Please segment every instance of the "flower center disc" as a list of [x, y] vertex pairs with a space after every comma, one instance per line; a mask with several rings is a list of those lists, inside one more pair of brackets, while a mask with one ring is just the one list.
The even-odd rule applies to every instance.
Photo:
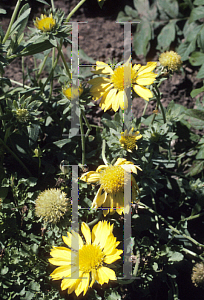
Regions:
[[54, 18], [48, 17], [46, 18], [45, 18], [39, 21], [38, 24], [39, 29], [42, 30], [44, 29], [48, 31], [52, 29], [55, 25], [55, 20], [52, 19]]
[[124, 188], [124, 169], [120, 166], [110, 166], [103, 171], [100, 176], [100, 183], [103, 189], [108, 193], [112, 193], [123, 192]]
[[[114, 88], [118, 89], [118, 90], [122, 91], [128, 87], [132, 86], [131, 85], [131, 80], [132, 77], [133, 79], [134, 72], [132, 70], [131, 64], [128, 65], [130, 66], [125, 66], [126, 68], [127, 74], [126, 73], [124, 70], [124, 66], [122, 66], [119, 67], [115, 69], [113, 74], [111, 76], [111, 80], [114, 86]], [[128, 68], [131, 67], [131, 77], [130, 79], [128, 75], [129, 74], [128, 69]], [[124, 72], [125, 73], [126, 76], [124, 76]]]
[[121, 143], [124, 144], [124, 148], [127, 149], [133, 150], [136, 146], [135, 136], [124, 136], [122, 137], [121, 138]]
[[79, 269], [83, 271], [84, 272], [90, 272], [95, 269], [99, 268], [102, 264], [104, 256], [104, 255], [100, 247], [96, 245], [84, 245], [79, 251]]

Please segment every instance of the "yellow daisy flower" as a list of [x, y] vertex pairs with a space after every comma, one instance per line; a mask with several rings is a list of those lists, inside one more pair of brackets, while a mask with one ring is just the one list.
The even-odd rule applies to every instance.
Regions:
[[[93, 73], [98, 74], [109, 75], [111, 78], [103, 77], [98, 77], [90, 80], [89, 82], [92, 86], [90, 92], [94, 100], [98, 100], [101, 96], [102, 97], [100, 105], [105, 112], [109, 109], [112, 109], [116, 112], [120, 107], [125, 110], [128, 106], [128, 101], [127, 97], [125, 93], [125, 89], [131, 84], [135, 92], [141, 97], [148, 101], [153, 95], [149, 89], [143, 86], [150, 85], [154, 82], [157, 75], [151, 71], [157, 66], [157, 62], [148, 62], [146, 66], [142, 66], [139, 64], [132, 66], [130, 59], [123, 65], [118, 67], [114, 70], [107, 64], [103, 62], [97, 61], [96, 64], [95, 71], [92, 71]], [[126, 79], [126, 77], [124, 81], [124, 73], [128, 72], [128, 68], [131, 68], [131, 80]]]
[[35, 27], [40, 30], [44, 32], [46, 32], [50, 31], [55, 27], [56, 23], [55, 19], [53, 19], [52, 14], [52, 12], [49, 16], [49, 17], [45, 15], [41, 14], [41, 19], [40, 19], [36, 17], [36, 21], [34, 23]]
[[[88, 183], [99, 183], [100, 187], [94, 199], [92, 204], [92, 208], [104, 207], [103, 214], [105, 216], [110, 212], [112, 215], [116, 210], [118, 214], [124, 213], [124, 185], [128, 183], [126, 181], [128, 177], [124, 175], [131, 172], [137, 174], [137, 169], [142, 170], [140, 167], [135, 165], [131, 162], [123, 158], [118, 158], [116, 162], [113, 166], [101, 165], [94, 171], [89, 171], [82, 175], [80, 179]], [[139, 193], [139, 189], [137, 184], [133, 176], [131, 174], [132, 196], [135, 200]], [[127, 206], [126, 210], [129, 209]]]
[[[74, 291], [78, 297], [83, 292], [84, 296], [90, 286], [91, 288], [96, 280], [101, 285], [110, 281], [108, 280], [116, 280], [116, 275], [113, 270], [105, 266], [105, 264], [110, 264], [121, 258], [120, 256], [123, 252], [122, 250], [118, 250], [117, 247], [120, 242], [117, 242], [112, 232], [114, 226], [106, 221], [100, 221], [93, 227], [92, 234], [89, 227], [84, 221], [81, 226], [81, 231], [83, 234], [85, 240], [85, 244], [80, 235], [74, 231], [71, 233], [67, 232], [67, 237], [63, 236], [63, 242], [70, 248], [64, 247], [53, 247], [50, 254], [53, 257], [49, 259], [50, 263], [59, 267], [54, 270], [50, 275], [53, 280], [57, 280], [62, 279], [61, 285], [61, 289], [64, 290], [68, 289], [68, 295]], [[74, 245], [78, 245], [78, 248], [74, 248]], [[76, 278], [78, 274], [79, 278]]]
[[138, 147], [136, 144], [137, 140], [141, 139], [142, 137], [142, 136], [139, 131], [136, 131], [134, 134], [133, 132], [134, 128], [132, 128], [128, 133], [126, 128], [125, 132], [121, 132], [121, 137], [119, 141], [120, 141], [122, 147], [129, 152], [133, 152], [131, 151], [136, 148], [137, 151]]
[[79, 87], [75, 85], [74, 84], [71, 88], [71, 86], [67, 88], [63, 88], [62, 91], [65, 96], [70, 100], [75, 99], [78, 97], [80, 97], [83, 92], [83, 89], [81, 83]]
[[181, 66], [182, 65], [181, 56], [176, 53], [177, 52], [171, 51], [167, 51], [163, 53], [162, 53], [159, 58], [159, 62], [160, 62], [162, 66], [167, 67], [170, 71], [174, 71], [178, 70]]

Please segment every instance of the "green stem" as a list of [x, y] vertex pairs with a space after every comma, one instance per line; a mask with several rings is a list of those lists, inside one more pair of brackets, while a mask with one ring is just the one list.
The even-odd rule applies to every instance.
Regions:
[[18, 161], [28, 174], [31, 178], [32, 175], [25, 165], [24, 164], [16, 154], [7, 146], [1, 138], [0, 139], [0, 143], [3, 144], [3, 145], [5, 148], [7, 150], [11, 153], [14, 158]]
[[10, 81], [16, 84], [25, 88], [30, 89], [30, 86], [24, 85], [24, 84], [11, 79], [10, 80]]
[[92, 226], [96, 224], [98, 222], [99, 222], [102, 216], [102, 211], [103, 213], [102, 209], [100, 209], [97, 217], [92, 221], [86, 224], [89, 226]]
[[[52, 93], [53, 89], [53, 73], [52, 71], [52, 75], [50, 79], [50, 86], [49, 99], [50, 101]], [[53, 48], [52, 51], [52, 67], [53, 69], [55, 58], [55, 48]]]
[[106, 143], [105, 139], [103, 139], [102, 144], [102, 158], [106, 166], [107, 164], [108, 166], [108, 162], [105, 156], [105, 151]]
[[191, 216], [188, 217], [181, 220], [181, 222], [192, 220], [198, 218], [202, 216], [204, 216], [204, 212], [202, 213]]
[[160, 106], [164, 122], [165, 124], [166, 122], [166, 117], [165, 113], [164, 108], [161, 102], [160, 92], [156, 84], [153, 84], [154, 87], [156, 91], [156, 94], [154, 90], [153, 91], [156, 97], [158, 105]]
[[78, 10], [81, 5], [83, 5], [83, 3], [87, 0], [81, 0], [69, 14], [66, 19], [65, 22], [69, 22], [70, 19], [74, 13]]
[[200, 243], [191, 237], [187, 235], [182, 233], [177, 229], [168, 223], [169, 222], [155, 211], [145, 204], [141, 202], [140, 201], [140, 205], [144, 207], [150, 212], [157, 215], [159, 219], [160, 219], [173, 231], [177, 234], [182, 236], [190, 241], [196, 245], [200, 247], [204, 248], [204, 245]]
[[43, 85], [40, 91], [36, 94], [32, 100], [33, 101], [38, 98], [40, 94], [44, 91], [44, 89], [51, 77], [54, 71], [54, 69], [55, 69], [59, 59], [59, 55], [60, 55], [58, 51], [57, 57], [55, 61], [51, 71], [47, 79]]
[[201, 256], [188, 249], [184, 248], [182, 248], [182, 251], [186, 252], [184, 253], [190, 254], [190, 255], [199, 259], [203, 261], [204, 261], [204, 257]]
[[62, 46], [57, 45], [57, 48], [59, 52], [65, 67], [67, 73], [70, 79], [71, 79], [71, 74], [70, 73], [69, 68], [66, 61], [63, 53], [61, 49]]
[[11, 19], [6, 33], [2, 42], [2, 44], [4, 44], [8, 38], [10, 34], [11, 28], [13, 24], [15, 19], [20, 6], [20, 4], [22, 0], [18, 0], [13, 13]]
[[[159, 230], [159, 222], [158, 217], [159, 216], [155, 215], [156, 227], [157, 230]], [[154, 198], [152, 195], [152, 202], [155, 212], [157, 211], [156, 208], [156, 203]]]
[[24, 58], [23, 56], [21, 60], [22, 66], [22, 73], [23, 77], [22, 75], [23, 79], [23, 85], [24, 87], [25, 79], [25, 73], [24, 62]]
[[51, 0], [52, 11], [54, 12], [55, 10], [54, 2], [55, 1]]
[[41, 74], [45, 64], [49, 54], [49, 52], [44, 58], [40, 68], [39, 69], [37, 76], [37, 80], [39, 78]]
[[91, 130], [91, 127], [87, 119], [83, 110], [81, 110], [82, 115], [88, 129], [86, 133], [85, 137], [86, 139], [89, 134]]
[[[142, 117], [145, 115], [147, 108], [149, 102], [146, 101], [144, 109], [142, 115]], [[141, 126], [141, 122], [138, 127], [139, 130]]]
[[138, 249], [137, 251], [136, 258], [136, 262], [133, 273], [133, 276], [136, 277], [138, 271], [140, 259], [140, 253]]
[[83, 125], [82, 118], [82, 114], [80, 109], [79, 119], [80, 125], [81, 137], [82, 153], [82, 164], [84, 167], [85, 163], [85, 139]]

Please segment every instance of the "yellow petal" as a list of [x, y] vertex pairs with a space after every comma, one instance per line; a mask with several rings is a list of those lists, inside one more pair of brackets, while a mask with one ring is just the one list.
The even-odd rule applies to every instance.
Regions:
[[71, 271], [71, 265], [67, 266], [67, 265], [65, 266], [61, 266], [56, 268], [50, 275], [51, 276], [53, 280], [58, 280], [63, 278], [64, 277], [70, 277]]
[[94, 85], [92, 86], [90, 90], [90, 93], [93, 94], [95, 92], [100, 92], [100, 91], [104, 93], [112, 87], [113, 86], [109, 83], [100, 83], [102, 84]]
[[96, 172], [100, 173], [102, 171], [107, 168], [109, 167], [106, 165], [100, 165], [96, 170]]
[[99, 281], [98, 279], [99, 284], [108, 283], [110, 279], [111, 280], [116, 280], [116, 276], [114, 271], [112, 269], [105, 267], [101, 267], [97, 270]]
[[112, 109], [116, 112], [119, 108], [119, 102], [120, 96], [120, 94], [118, 98], [118, 95], [120, 93], [116, 94], [115, 98], [113, 100], [112, 105]]
[[121, 250], [119, 251], [122, 251], [114, 255], [109, 255], [104, 258], [104, 262], [108, 264], [110, 264], [121, 258], [119, 254], [119, 253], [123, 253], [123, 251]]
[[107, 74], [111, 75], [113, 72], [112, 68], [107, 64], [103, 62], [99, 61], [96, 61], [96, 64], [95, 71], [91, 71], [96, 74], [97, 73], [99, 72], [99, 74], [102, 73], [100, 74], [105, 74], [109, 75]]
[[78, 285], [75, 289], [75, 292], [78, 297], [82, 292], [83, 291], [84, 291], [83, 295], [85, 295], [88, 289], [90, 278], [90, 274], [88, 273], [83, 273], [83, 278], [85, 279], [81, 279], [81, 280]]
[[154, 82], [157, 75], [158, 74], [150, 73], [145, 73], [145, 74], [138, 76], [135, 82], [137, 83], [135, 84], [142, 85], [150, 85]]
[[72, 234], [68, 232], [67, 233], [68, 236], [66, 237], [67, 236], [62, 236], [64, 243], [66, 243], [69, 247], [75, 249], [73, 250], [78, 250], [84, 245], [83, 242], [83, 241], [79, 234], [73, 231], [72, 230]]
[[142, 74], [150, 72], [157, 66], [157, 62], [148, 62], [146, 66], [142, 66], [139, 70], [138, 72], [138, 76], [140, 76]]
[[92, 208], [96, 208], [101, 207], [101, 205], [105, 202], [107, 195], [107, 193], [106, 192], [102, 193], [103, 190], [102, 187], [100, 187], [96, 194], [92, 203]]
[[123, 158], [118, 158], [114, 165], [117, 166], [124, 164], [127, 160]]
[[119, 91], [116, 97], [118, 102], [119, 102], [119, 104], [121, 108], [121, 109], [126, 110], [128, 107], [128, 101], [125, 91]]
[[88, 225], [86, 223], [82, 222], [81, 227], [82, 234], [83, 234], [87, 244], [91, 244], [91, 234], [90, 229]]
[[112, 104], [116, 95], [117, 89], [115, 89], [113, 88], [103, 95], [101, 102], [103, 101], [104, 103], [102, 106], [102, 109], [104, 109], [103, 106], [104, 108], [105, 106], [105, 111], [111, 108], [112, 106]]
[[90, 287], [92, 287], [96, 280], [98, 281], [97, 271], [94, 269], [91, 271], [92, 282], [91, 280]]
[[80, 180], [84, 181], [88, 183], [96, 183], [98, 180], [99, 182], [100, 176], [101, 175], [94, 171], [90, 171], [85, 173], [81, 176]]
[[152, 92], [148, 89], [144, 87], [138, 85], [134, 85], [133, 88], [136, 93], [142, 98], [143, 98], [148, 101], [150, 100], [148, 99], [153, 97]]
[[57, 266], [70, 265], [71, 263], [71, 256], [69, 257], [66, 258], [68, 259], [59, 258], [61, 257], [57, 258], [49, 258], [49, 262], [54, 265]]
[[94, 78], [88, 81], [88, 83], [92, 85], [96, 85], [104, 83], [110, 82], [110, 79], [109, 78], [101, 77], [97, 77], [95, 78]]

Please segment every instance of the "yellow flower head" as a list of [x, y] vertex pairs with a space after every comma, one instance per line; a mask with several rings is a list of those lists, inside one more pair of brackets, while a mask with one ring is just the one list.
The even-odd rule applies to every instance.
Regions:
[[83, 292], [84, 296], [90, 286], [91, 288], [96, 280], [101, 285], [110, 281], [108, 280], [116, 280], [116, 275], [113, 270], [105, 266], [105, 264], [110, 264], [121, 258], [120, 256], [123, 251], [117, 249], [118, 243], [112, 232], [114, 226], [106, 221], [100, 221], [93, 227], [92, 234], [89, 227], [84, 221], [81, 226], [81, 231], [85, 240], [85, 244], [80, 235], [72, 230], [72, 233], [67, 232], [68, 237], [62, 236], [64, 243], [70, 248], [64, 247], [53, 247], [50, 254], [53, 257], [49, 259], [50, 263], [59, 267], [54, 270], [50, 275], [53, 280], [57, 280], [62, 279], [61, 285], [61, 289], [64, 290], [68, 289], [68, 295], [74, 291], [78, 297]]
[[83, 92], [83, 88], [81, 84], [80, 85], [78, 88], [76, 85], [74, 85], [72, 86], [67, 88], [63, 88], [62, 91], [65, 96], [70, 100], [75, 99], [78, 97], [80, 97]]
[[18, 109], [15, 111], [17, 120], [21, 123], [25, 123], [28, 119], [29, 117], [29, 113], [27, 109], [19, 109], [21, 108]]
[[114, 70], [107, 64], [103, 62], [97, 61], [94, 73], [97, 74], [109, 75], [109, 78], [105, 77], [98, 77], [90, 80], [89, 82], [92, 86], [90, 92], [94, 100], [98, 100], [101, 96], [102, 97], [100, 105], [105, 112], [109, 109], [112, 109], [116, 112], [120, 107], [125, 110], [128, 106], [128, 100], [125, 91], [125, 89], [131, 86], [136, 93], [141, 97], [148, 101], [153, 96], [151, 91], [144, 86], [151, 85], [154, 81], [157, 75], [151, 71], [153, 71], [157, 64], [156, 62], [148, 62], [146, 66], [141, 66], [140, 64], [132, 66], [133, 65], [129, 62], [130, 58], [124, 65], [118, 67]]
[[65, 213], [68, 209], [69, 205], [68, 199], [66, 198], [66, 194], [59, 189], [51, 189], [41, 192], [36, 200], [35, 205], [35, 212], [38, 218], [42, 217], [45, 222], [48, 222], [57, 223], [60, 219]]
[[34, 21], [34, 26], [38, 29], [44, 32], [48, 32], [52, 30], [55, 27], [56, 23], [55, 19], [53, 19], [52, 14], [52, 12], [49, 16], [49, 17], [45, 15], [41, 14], [41, 19], [37, 18], [36, 17], [36, 21]]
[[179, 69], [182, 63], [181, 58], [182, 57], [175, 52], [173, 51], [167, 51], [163, 53], [162, 53], [159, 58], [159, 61], [162, 66], [167, 67], [170, 71], [174, 71]]
[[136, 131], [134, 134], [133, 132], [134, 128], [132, 128], [128, 133], [126, 128], [125, 132], [121, 132], [121, 137], [119, 141], [120, 141], [122, 147], [129, 152], [133, 152], [131, 151], [136, 148], [137, 151], [138, 147], [136, 143], [137, 141], [138, 140], [142, 138], [142, 136], [139, 131]]
[[197, 288], [198, 286], [204, 288], [204, 262], [200, 262], [200, 263], [195, 264], [192, 270], [192, 273], [191, 278], [193, 283]]
[[[95, 171], [91, 171], [86, 173], [82, 175], [80, 179], [88, 183], [99, 183], [100, 187], [94, 199], [92, 204], [92, 208], [97, 208], [103, 206], [103, 214], [105, 217], [108, 213], [113, 214], [116, 210], [118, 214], [124, 213], [124, 186], [127, 186], [128, 182], [128, 176], [130, 173], [132, 192], [132, 196], [135, 200], [139, 193], [139, 189], [137, 184], [134, 178], [131, 174], [131, 172], [137, 174], [137, 169], [142, 170], [139, 166], [135, 166], [133, 163], [122, 158], [118, 158], [116, 162], [113, 166], [101, 165]], [[129, 207], [126, 207], [125, 209], [129, 211]]]

